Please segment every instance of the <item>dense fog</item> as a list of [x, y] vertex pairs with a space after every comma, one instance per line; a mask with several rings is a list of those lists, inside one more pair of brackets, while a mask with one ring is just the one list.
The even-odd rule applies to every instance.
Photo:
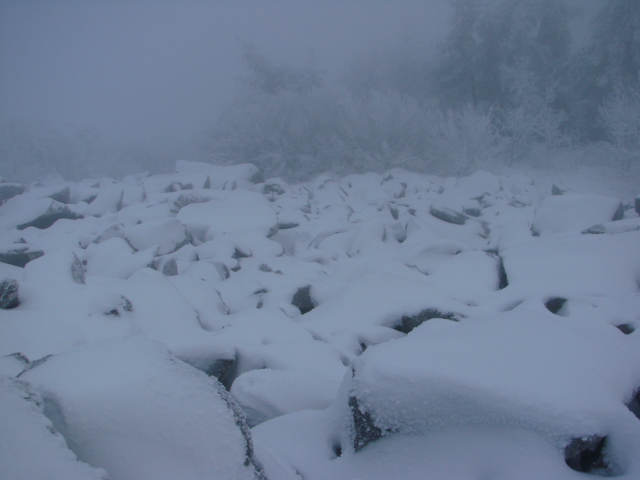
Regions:
[[6, 181], [30, 181], [55, 172], [69, 179], [92, 175], [118, 176], [143, 170], [167, 172], [178, 158], [209, 161], [217, 164], [254, 163], [267, 175], [301, 181], [324, 171], [339, 173], [380, 170], [395, 166], [439, 174], [466, 174], [479, 168], [494, 169], [501, 166], [592, 163], [606, 161], [626, 173], [637, 169], [640, 146], [640, 4], [631, 0], [490, 0], [368, 1], [112, 2], [24, 2], [9, 0], [0, 4], [0, 174]]

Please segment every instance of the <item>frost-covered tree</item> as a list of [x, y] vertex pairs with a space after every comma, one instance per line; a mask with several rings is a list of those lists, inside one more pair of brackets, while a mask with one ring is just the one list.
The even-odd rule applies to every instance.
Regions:
[[572, 127], [586, 141], [606, 140], [610, 135], [605, 131], [608, 127], [600, 122], [599, 110], [605, 101], [609, 102], [612, 97], [619, 97], [621, 91], [628, 89], [634, 90], [640, 86], [640, 3], [636, 0], [606, 0], [602, 10], [592, 19], [592, 37], [588, 45], [573, 59], [570, 78], [567, 83]]
[[535, 77], [534, 85], [542, 92], [553, 84], [567, 61], [570, 52], [571, 38], [569, 27], [572, 11], [564, 0], [452, 0], [453, 11], [451, 32], [442, 46], [441, 62], [437, 71], [439, 83], [448, 103], [452, 104], [461, 99], [463, 104], [468, 102], [488, 108], [498, 106], [503, 108], [518, 101], [511, 95], [509, 74], [515, 69], [526, 69]]
[[640, 88], [619, 88], [606, 98], [599, 110], [601, 121], [612, 147], [619, 167], [624, 171], [629, 171], [633, 165], [640, 165]]

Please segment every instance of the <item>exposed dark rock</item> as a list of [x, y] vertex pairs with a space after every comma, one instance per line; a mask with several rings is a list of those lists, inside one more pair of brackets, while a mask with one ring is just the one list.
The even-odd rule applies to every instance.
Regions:
[[553, 314], [558, 314], [565, 304], [567, 300], [566, 298], [557, 297], [553, 297], [548, 299], [545, 303], [545, 307]]
[[230, 410], [233, 412], [235, 422], [241, 431], [246, 441], [245, 460], [244, 465], [253, 467], [256, 480], [267, 480], [267, 478], [263, 467], [255, 457], [254, 452], [250, 429], [248, 425], [243, 411], [229, 392], [225, 389], [223, 385], [218, 382], [216, 384], [218, 393], [225, 401]]
[[466, 215], [449, 208], [445, 207], [437, 206], [431, 206], [430, 210], [430, 214], [435, 217], [439, 219], [452, 224], [461, 225], [465, 224], [469, 217]]
[[211, 181], [210, 176], [207, 176], [206, 180], [202, 188], [205, 189], [211, 189]]
[[220, 275], [221, 279], [225, 280], [229, 278], [230, 276], [230, 270], [227, 265], [221, 262], [217, 261], [213, 261], [212, 263]]
[[349, 397], [348, 404], [352, 413], [354, 431], [353, 440], [353, 446], [356, 452], [361, 450], [370, 443], [377, 440], [383, 436], [383, 431], [378, 427], [375, 424], [372, 417], [369, 412], [364, 412], [359, 408], [358, 400], [354, 397]]
[[616, 326], [620, 331], [626, 335], [628, 335], [634, 332], [635, 331], [635, 327], [633, 325], [629, 324], [619, 324], [621, 325], [616, 325]]
[[342, 447], [340, 443], [336, 442], [332, 445], [332, 449], [335, 456], [337, 458], [342, 456]]
[[61, 206], [53, 205], [49, 207], [48, 211], [31, 221], [17, 226], [17, 230], [23, 230], [29, 227], [34, 227], [40, 229], [46, 229], [53, 225], [57, 221], [61, 219], [66, 219], [75, 220], [81, 218], [64, 205]]
[[16, 307], [19, 305], [18, 290], [19, 286], [17, 280], [10, 278], [6, 277], [0, 280], [0, 309], [11, 309]]
[[69, 186], [68, 186], [63, 189], [49, 196], [52, 200], [54, 200], [63, 204], [69, 204], [70, 202], [70, 195], [71, 191]]
[[192, 194], [181, 194], [174, 202], [174, 207], [172, 210], [176, 212], [180, 210], [184, 207], [191, 204], [200, 203], [205, 203], [211, 201], [210, 197]]
[[463, 209], [463, 213], [469, 216], [474, 217], [479, 217], [481, 214], [481, 209], [476, 207], [472, 207], [474, 208], [465, 208]]
[[553, 186], [552, 184], [551, 193], [555, 196], [562, 195], [567, 191], [560, 188], [554, 184]]
[[316, 304], [313, 300], [310, 293], [311, 289], [311, 284], [306, 286], [298, 289], [294, 295], [291, 302], [293, 306], [297, 307], [300, 311], [302, 315], [307, 313], [315, 308]]
[[261, 264], [259, 268], [260, 271], [264, 272], [269, 273], [273, 272], [273, 269], [266, 264]]
[[393, 219], [396, 220], [398, 220], [399, 216], [399, 212], [397, 207], [398, 206], [392, 203], [388, 203], [388, 207]]
[[640, 390], [638, 390], [633, 396], [631, 400], [627, 405], [627, 406], [632, 413], [639, 419], [640, 419]]
[[294, 228], [299, 226], [299, 223], [293, 222], [287, 222], [285, 223], [278, 223], [278, 229], [280, 230], [284, 230]]
[[210, 376], [217, 378], [221, 383], [224, 383], [226, 379], [226, 375], [228, 374], [236, 359], [223, 359], [217, 359], [206, 369], [205, 373]]
[[71, 272], [73, 281], [78, 284], [82, 284], [82, 285], [86, 284], [86, 276], [83, 264], [82, 263], [75, 253], [73, 254], [74, 258], [71, 267]]
[[17, 352], [4, 356], [13, 358], [22, 363], [26, 366], [29, 362], [29, 360], [27, 356], [26, 356], [20, 352]]
[[281, 185], [277, 183], [268, 183], [264, 185], [263, 190], [263, 194], [268, 195], [283, 195], [285, 192], [285, 188]]
[[172, 258], [166, 262], [163, 267], [162, 272], [165, 276], [175, 276], [179, 274], [178, 270], [177, 263], [175, 258]]
[[597, 224], [586, 229], [581, 232], [583, 234], [602, 234], [606, 233], [606, 231], [605, 226], [601, 224]]
[[237, 247], [236, 247], [233, 254], [232, 253], [232, 258], [237, 260], [240, 259], [244, 258], [248, 258], [252, 256], [252, 252], [249, 250], [244, 250]]
[[612, 219], [612, 221], [616, 221], [624, 219], [625, 213], [624, 207], [622, 203], [620, 203]]
[[133, 312], [133, 306], [130, 300], [125, 297], [122, 294], [117, 304], [112, 309], [105, 312], [105, 315], [111, 316], [118, 317], [122, 316], [123, 312]]
[[579, 472], [588, 473], [595, 473], [604, 476], [611, 476], [612, 468], [607, 464], [604, 453], [608, 437], [604, 436], [593, 435], [593, 436], [572, 439], [570, 443], [565, 448], [565, 463], [572, 469]]
[[498, 255], [498, 289], [501, 290], [505, 288], [509, 285], [508, 278], [502, 257]]
[[47, 361], [48, 359], [52, 357], [52, 355], [47, 355], [39, 359], [29, 362], [24, 369], [24, 370], [17, 375], [16, 378], [18, 378], [22, 375], [28, 371], [41, 365]]
[[43, 250], [31, 250], [29, 246], [16, 246], [16, 247], [0, 253], [0, 262], [12, 265], [19, 267], [23, 267], [31, 261], [44, 255]]
[[277, 224], [272, 226], [266, 236], [268, 237], [266, 238], [270, 238], [277, 234], [279, 230], [279, 225]]
[[0, 184], [0, 204], [14, 197], [23, 193], [27, 190], [24, 185], [16, 184]]
[[416, 315], [412, 316], [403, 316], [400, 321], [399, 324], [394, 327], [394, 330], [407, 334], [423, 323], [434, 318], [439, 318], [454, 321], [459, 321], [464, 316], [451, 312], [444, 312], [434, 309], [429, 308], [422, 311]]
[[635, 211], [636, 213], [640, 215], [640, 195], [638, 195], [635, 199], [634, 205]]

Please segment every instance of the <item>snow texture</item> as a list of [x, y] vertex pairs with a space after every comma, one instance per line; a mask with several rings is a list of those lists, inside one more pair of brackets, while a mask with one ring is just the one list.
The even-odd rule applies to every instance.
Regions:
[[334, 178], [327, 174], [297, 186], [262, 177], [254, 165], [221, 166], [179, 160], [174, 174], [129, 176], [121, 181], [105, 178], [29, 185], [5, 184], [0, 193], [0, 478], [34, 478], [350, 480], [482, 478], [501, 479], [575, 479], [601, 475], [633, 480], [640, 478], [640, 223], [636, 198], [617, 198], [617, 191], [574, 176], [475, 173], [464, 178], [444, 178], [398, 170]]

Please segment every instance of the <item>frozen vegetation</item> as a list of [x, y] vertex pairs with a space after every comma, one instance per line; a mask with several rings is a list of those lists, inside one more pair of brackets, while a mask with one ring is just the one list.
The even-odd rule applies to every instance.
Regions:
[[536, 172], [492, 174], [481, 170], [464, 177], [440, 177], [401, 170], [340, 176], [325, 174], [305, 183], [291, 184], [280, 178], [265, 179], [254, 165], [219, 166], [179, 160], [174, 173], [65, 181], [59, 178], [29, 185], [0, 182], [0, 478], [15, 480], [51, 479], [174, 480], [353, 480], [428, 479], [557, 480], [608, 477], [640, 479], [640, 202], [632, 184], [606, 184], [603, 176]]

